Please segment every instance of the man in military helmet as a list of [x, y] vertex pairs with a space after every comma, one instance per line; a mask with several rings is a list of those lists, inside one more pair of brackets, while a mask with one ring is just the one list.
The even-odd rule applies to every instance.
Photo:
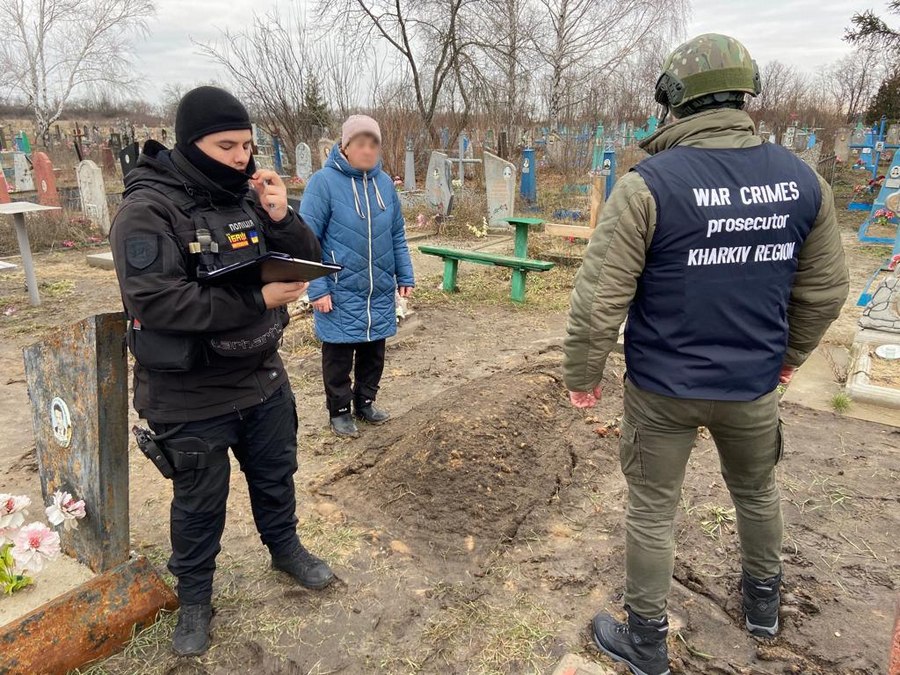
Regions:
[[599, 648], [640, 675], [668, 674], [666, 601], [674, 566], [673, 522], [690, 453], [700, 427], [708, 427], [719, 451], [722, 473], [734, 503], [742, 552], [742, 592], [746, 629], [763, 638], [777, 634], [781, 578], [782, 517], [774, 470], [784, 451], [777, 390], [809, 356], [841, 309], [848, 292], [848, 276], [829, 185], [787, 149], [761, 141], [744, 109], [745, 96], [756, 96], [762, 87], [756, 64], [742, 44], [726, 35], [699, 35], [676, 49], [666, 61], [656, 86], [656, 98], [676, 119], [640, 144], [650, 155], [617, 183], [589, 245], [572, 294], [564, 357], [565, 382], [574, 406], [590, 407], [598, 403], [605, 364], [626, 314], [625, 349], [627, 368], [620, 446], [621, 468], [627, 482], [625, 624], [602, 612], [593, 619], [593, 636]]

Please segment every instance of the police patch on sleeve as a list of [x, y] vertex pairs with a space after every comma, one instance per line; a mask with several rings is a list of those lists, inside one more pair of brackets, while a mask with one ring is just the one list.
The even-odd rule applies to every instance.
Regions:
[[138, 235], [130, 237], [125, 240], [126, 258], [129, 265], [139, 270], [144, 270], [156, 260], [159, 254], [159, 245], [157, 235]]

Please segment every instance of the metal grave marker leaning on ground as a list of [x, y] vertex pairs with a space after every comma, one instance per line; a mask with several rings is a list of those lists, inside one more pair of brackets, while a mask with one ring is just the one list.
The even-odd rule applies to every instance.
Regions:
[[144, 556], [129, 557], [127, 366], [125, 354], [125, 323], [123, 314], [103, 314], [61, 329], [49, 338], [24, 350], [25, 365], [42, 490], [45, 500], [57, 489], [85, 499], [87, 514], [76, 529], [60, 531], [62, 548], [99, 574], [0, 628], [0, 672], [17, 675], [37, 672], [61, 675], [115, 652], [139, 630], [157, 620], [159, 610], [177, 608], [177, 598]]
[[47, 339], [24, 350], [26, 376], [31, 404], [35, 444], [43, 494], [46, 503], [56, 490], [66, 491], [86, 501], [87, 515], [77, 529], [61, 532], [63, 550], [99, 573], [126, 561], [129, 557], [127, 370], [125, 351], [125, 322], [122, 313], [92, 316], [73, 326], [62, 329]]

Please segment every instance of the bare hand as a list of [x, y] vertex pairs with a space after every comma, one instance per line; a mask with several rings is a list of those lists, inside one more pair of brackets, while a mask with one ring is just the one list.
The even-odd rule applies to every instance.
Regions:
[[319, 298], [311, 303], [314, 310], [323, 313], [327, 313], [331, 312], [333, 308], [331, 296], [330, 295], [326, 295], [320, 298]]
[[409, 287], [399, 286], [399, 294], [401, 298], [407, 299], [412, 297], [414, 288], [413, 287]]
[[262, 286], [262, 292], [267, 308], [271, 309], [297, 301], [308, 289], [308, 283], [302, 282], [273, 282]]
[[601, 387], [597, 386], [590, 392], [569, 392], [569, 396], [571, 404], [578, 408], [593, 408], [601, 400], [602, 396]]
[[784, 365], [781, 369], [779, 378], [780, 384], [786, 385], [790, 383], [796, 371], [796, 367]]
[[276, 172], [269, 170], [258, 170], [251, 178], [251, 185], [258, 195], [262, 206], [272, 221], [277, 223], [284, 219], [288, 213], [287, 189], [282, 179]]

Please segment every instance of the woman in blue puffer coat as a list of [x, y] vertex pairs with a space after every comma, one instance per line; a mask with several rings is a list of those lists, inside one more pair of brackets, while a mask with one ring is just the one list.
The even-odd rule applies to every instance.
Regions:
[[390, 415], [374, 406], [384, 366], [386, 338], [395, 334], [397, 326], [395, 300], [398, 289], [401, 297], [410, 297], [414, 286], [414, 278], [399, 200], [391, 178], [382, 170], [380, 127], [373, 118], [354, 114], [343, 124], [341, 142], [333, 147], [324, 167], [311, 177], [301, 200], [300, 213], [304, 221], [317, 235], [321, 244], [324, 261], [343, 265], [341, 272], [311, 282], [308, 293], [313, 307], [316, 334], [322, 342], [323, 377], [332, 431], [341, 436], [354, 436], [358, 433], [350, 403], [358, 419], [374, 424], [386, 422]]

